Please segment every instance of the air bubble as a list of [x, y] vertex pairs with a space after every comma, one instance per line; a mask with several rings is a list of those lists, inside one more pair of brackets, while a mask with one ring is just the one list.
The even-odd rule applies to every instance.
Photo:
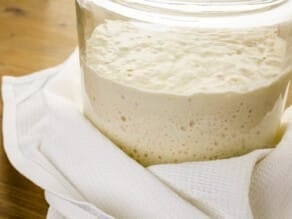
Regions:
[[191, 120], [189, 123], [189, 126], [192, 127], [194, 126], [194, 121]]
[[126, 117], [124, 116], [122, 116], [120, 117], [123, 122], [127, 121], [126, 120]]
[[224, 75], [219, 74], [215, 76], [218, 77], [216, 78], [223, 80], [225, 78]]

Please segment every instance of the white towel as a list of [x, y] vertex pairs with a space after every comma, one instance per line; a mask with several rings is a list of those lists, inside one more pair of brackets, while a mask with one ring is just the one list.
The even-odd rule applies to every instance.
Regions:
[[91, 218], [152, 219], [213, 218], [224, 219], [292, 219], [292, 109], [286, 111], [283, 122], [286, 129], [283, 139], [275, 149], [258, 150], [243, 156], [229, 159], [213, 161], [158, 165], [145, 168], [130, 158], [106, 138], [85, 119], [81, 111], [81, 99], [80, 74], [77, 50], [63, 64], [25, 77], [18, 78], [10, 77], [3, 77], [2, 91], [4, 106], [3, 124], [4, 146], [10, 161], [18, 171], [45, 190], [46, 198], [50, 206], [47, 218], [54, 219], [70, 218], [83, 219]]

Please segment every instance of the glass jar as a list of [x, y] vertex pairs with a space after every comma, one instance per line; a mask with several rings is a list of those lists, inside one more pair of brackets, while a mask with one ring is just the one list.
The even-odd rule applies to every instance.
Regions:
[[126, 153], [145, 166], [153, 164], [205, 160], [220, 159], [244, 154], [256, 149], [274, 147], [280, 139], [280, 124], [286, 101], [290, 82], [292, 63], [292, 0], [215, 0], [211, 1], [195, 0], [77, 0], [77, 6], [80, 56], [83, 78], [84, 104], [84, 113], [95, 126]]

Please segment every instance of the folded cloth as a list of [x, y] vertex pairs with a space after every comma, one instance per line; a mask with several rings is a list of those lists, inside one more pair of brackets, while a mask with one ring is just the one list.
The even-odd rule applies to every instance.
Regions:
[[3, 77], [2, 92], [4, 105], [3, 122], [4, 147], [10, 161], [17, 170], [36, 184], [45, 190], [46, 199], [50, 205], [47, 218], [55, 219], [70, 218], [85, 219], [89, 218], [162, 219], [214, 218], [223, 219], [292, 219], [292, 147], [292, 109], [287, 110], [283, 119], [284, 135], [276, 149], [258, 150], [243, 156], [228, 159], [213, 161], [156, 165], [145, 168], [130, 158], [97, 130], [82, 114], [80, 72], [77, 50], [63, 64], [21, 78]]

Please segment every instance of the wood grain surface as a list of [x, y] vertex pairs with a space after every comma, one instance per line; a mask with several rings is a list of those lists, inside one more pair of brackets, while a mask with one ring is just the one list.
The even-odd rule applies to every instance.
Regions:
[[[27, 74], [62, 62], [73, 50], [77, 43], [75, 8], [74, 0], [0, 0], [0, 74], [18, 76]], [[1, 134], [0, 157], [0, 219], [32, 219], [45, 218], [47, 211], [47, 205], [44, 199], [43, 191], [19, 174], [9, 163], [3, 149], [2, 135]], [[1, 104], [1, 125], [2, 123], [2, 102]]]

